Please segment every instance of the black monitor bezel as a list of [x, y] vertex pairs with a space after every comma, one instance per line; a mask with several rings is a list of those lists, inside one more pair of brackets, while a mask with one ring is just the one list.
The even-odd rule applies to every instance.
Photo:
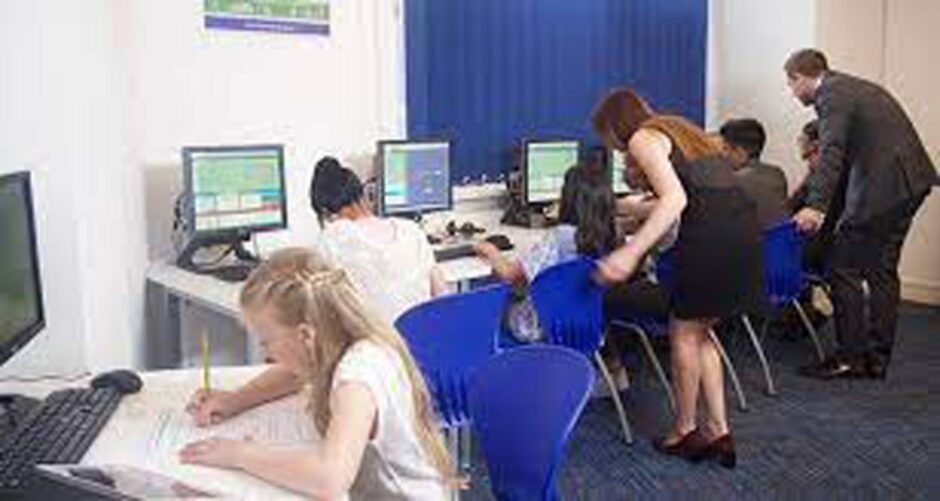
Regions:
[[[376, 207], [378, 215], [385, 217], [405, 217], [413, 215], [449, 211], [453, 209], [453, 179], [452, 175], [453, 167], [453, 141], [445, 138], [423, 138], [421, 139], [411, 139], [381, 140], [377, 142], [376, 169]], [[405, 210], [388, 212], [385, 202], [385, 147], [396, 145], [428, 144], [441, 143], [446, 144], [448, 149], [447, 182], [448, 188], [446, 206], [441, 206], [418, 210]]]
[[549, 143], [572, 142], [577, 145], [577, 158], [576, 162], [580, 161], [582, 152], [582, 142], [575, 138], [528, 138], [523, 140], [522, 163], [521, 167], [522, 191], [522, 199], [526, 206], [545, 206], [560, 201], [561, 195], [561, 191], [559, 189], [558, 198], [549, 200], [542, 200], [534, 201], [530, 200], [529, 179], [529, 146], [532, 144], [544, 144]]
[[[288, 225], [287, 196], [287, 188], [285, 178], [285, 169], [284, 148], [283, 144], [254, 144], [252, 145], [224, 146], [188, 146], [182, 148], [185, 205], [184, 216], [186, 224], [192, 235], [202, 237], [216, 237], [233, 235], [246, 236], [254, 234], [286, 229]], [[280, 183], [282, 189], [281, 222], [265, 225], [207, 230], [196, 230], [195, 204], [193, 190], [192, 159], [193, 153], [221, 153], [255, 151], [259, 150], [276, 150], [279, 158], [278, 166]]]
[[32, 271], [35, 287], [37, 311], [37, 321], [24, 328], [5, 343], [0, 344], [0, 365], [2, 365], [45, 328], [46, 321], [40, 269], [41, 265], [39, 258], [32, 189], [30, 172], [22, 171], [8, 174], [0, 175], [0, 187], [10, 183], [22, 183], [26, 207], [28, 234], [30, 249], [30, 257], [34, 265]]

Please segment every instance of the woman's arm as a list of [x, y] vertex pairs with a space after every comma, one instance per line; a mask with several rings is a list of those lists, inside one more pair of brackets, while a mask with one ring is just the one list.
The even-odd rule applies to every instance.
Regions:
[[488, 242], [481, 242], [474, 245], [474, 249], [481, 258], [486, 261], [493, 268], [493, 273], [506, 283], [517, 285], [525, 284], [527, 278], [521, 263], [517, 260], [505, 258], [496, 246]]
[[641, 128], [631, 139], [628, 146], [629, 150], [648, 181], [656, 197], [648, 216], [629, 243], [625, 244], [599, 263], [599, 270], [601, 279], [608, 282], [619, 282], [627, 279], [639, 265], [646, 254], [668, 231], [671, 225], [677, 220], [687, 203], [687, 197], [669, 158], [672, 146], [668, 138], [660, 132]]
[[343, 382], [331, 394], [331, 421], [325, 437], [317, 446], [308, 448], [290, 448], [235, 440], [213, 439], [190, 444], [180, 452], [183, 463], [193, 463], [241, 470], [272, 483], [317, 499], [335, 499], [349, 491], [357, 475], [365, 448], [373, 432], [376, 421], [377, 407], [373, 395], [365, 384], [357, 382]]

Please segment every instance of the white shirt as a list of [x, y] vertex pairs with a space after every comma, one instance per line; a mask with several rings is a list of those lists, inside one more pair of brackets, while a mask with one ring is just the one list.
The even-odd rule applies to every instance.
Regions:
[[363, 295], [365, 301], [391, 324], [405, 311], [418, 304], [431, 299], [431, 275], [435, 262], [432, 250], [423, 231], [413, 222], [401, 219], [369, 219], [359, 221], [339, 220], [328, 224], [322, 232], [318, 245], [319, 250], [338, 267], [344, 269], [349, 275], [354, 285]]
[[411, 385], [401, 359], [394, 350], [367, 340], [361, 340], [352, 345], [342, 357], [334, 374], [333, 388], [344, 382], [357, 382], [365, 385], [373, 396], [377, 409], [375, 435], [367, 444], [357, 477], [350, 492], [350, 500], [443, 500], [447, 492], [437, 471], [426, 456], [415, 431], [414, 411]]

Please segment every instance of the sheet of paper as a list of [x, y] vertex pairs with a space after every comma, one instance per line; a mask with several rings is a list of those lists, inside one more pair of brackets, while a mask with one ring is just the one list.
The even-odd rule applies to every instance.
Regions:
[[191, 416], [181, 409], [166, 408], [157, 410], [148, 439], [147, 450], [149, 454], [163, 455], [176, 454], [188, 443], [215, 437], [234, 439], [244, 439], [249, 438], [262, 443], [293, 445], [312, 443], [316, 440], [312, 419], [303, 409], [298, 399], [290, 399], [280, 402], [275, 402], [216, 425], [208, 427], [196, 427]]

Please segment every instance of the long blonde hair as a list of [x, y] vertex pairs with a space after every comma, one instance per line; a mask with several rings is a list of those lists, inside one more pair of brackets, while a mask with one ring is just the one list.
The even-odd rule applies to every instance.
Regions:
[[414, 428], [422, 448], [445, 482], [450, 484], [456, 481], [454, 469], [443, 442], [426, 384], [403, 340], [392, 326], [382, 321], [367, 308], [344, 271], [333, 267], [322, 256], [311, 250], [302, 248], [282, 249], [273, 254], [251, 274], [241, 291], [240, 302], [242, 309], [272, 305], [280, 322], [287, 326], [310, 325], [315, 331], [313, 343], [308, 348], [312, 362], [311, 398], [308, 405], [319, 433], [325, 434], [331, 419], [329, 399], [334, 373], [343, 355], [356, 341], [367, 340], [392, 350], [401, 360], [411, 387]]

